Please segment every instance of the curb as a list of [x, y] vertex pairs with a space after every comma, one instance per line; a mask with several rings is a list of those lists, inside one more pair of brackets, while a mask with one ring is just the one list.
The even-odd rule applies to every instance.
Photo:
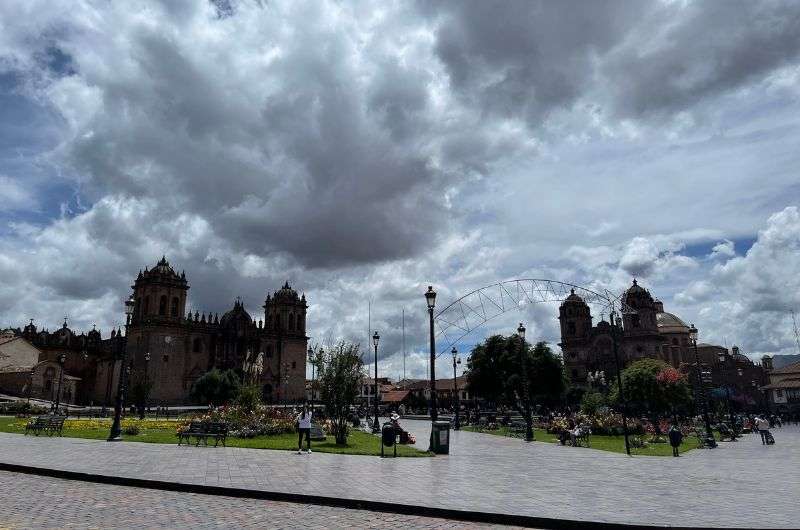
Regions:
[[[696, 527], [683, 527], [663, 525], [637, 525], [558, 519], [520, 515], [485, 512], [402, 504], [379, 501], [363, 500], [313, 495], [194, 484], [178, 483], [155, 480], [113, 476], [4, 463], [0, 462], [0, 471], [12, 472], [70, 480], [122, 486], [210, 495], [318, 505], [350, 509], [355, 509], [490, 524], [495, 524], [554, 530], [609, 530], [613, 529], [632, 530], [651, 530], [657, 528], [668, 528], [678, 530], [689, 530]], [[729, 530], [723, 527], [712, 527], [716, 530]]]

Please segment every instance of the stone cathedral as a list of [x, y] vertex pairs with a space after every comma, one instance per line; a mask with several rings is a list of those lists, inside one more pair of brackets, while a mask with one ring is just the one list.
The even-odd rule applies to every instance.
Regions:
[[[202, 374], [214, 368], [235, 370], [239, 373], [249, 372], [261, 389], [266, 402], [294, 401], [303, 400], [305, 393], [306, 355], [308, 340], [306, 333], [306, 314], [308, 306], [304, 295], [300, 296], [287, 283], [279, 290], [267, 295], [263, 305], [264, 318], [257, 321], [246, 311], [243, 302], [237, 298], [232, 308], [222, 315], [187, 311], [186, 304], [189, 284], [184, 272], [177, 274], [163, 256], [154, 268], [141, 271], [132, 286], [135, 305], [127, 336], [127, 355], [133, 373], [142, 374], [147, 364], [147, 376], [152, 386], [149, 399], [151, 405], [188, 403], [192, 385]], [[145, 363], [145, 354], [149, 354], [150, 361]]]

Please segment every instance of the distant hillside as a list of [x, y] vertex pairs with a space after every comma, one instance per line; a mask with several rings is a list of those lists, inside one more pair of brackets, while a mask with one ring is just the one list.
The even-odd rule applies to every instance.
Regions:
[[800, 362], [800, 354], [796, 354], [792, 355], [775, 355], [773, 358], [773, 368], [778, 369], [795, 363]]

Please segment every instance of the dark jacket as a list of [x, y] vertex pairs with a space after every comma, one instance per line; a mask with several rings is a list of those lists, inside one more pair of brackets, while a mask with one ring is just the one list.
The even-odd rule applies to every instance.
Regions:
[[679, 447], [682, 441], [683, 437], [682, 431], [674, 427], [669, 430], [668, 434], [670, 443], [671, 446], [675, 447]]

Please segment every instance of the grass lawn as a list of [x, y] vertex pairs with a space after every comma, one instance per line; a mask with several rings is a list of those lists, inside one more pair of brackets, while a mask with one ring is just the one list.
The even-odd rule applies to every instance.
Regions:
[[[590, 435], [590, 445], [591, 449], [621, 453], [625, 453], [624, 436]], [[631, 447], [631, 454], [635, 455], [656, 456], [672, 456], [672, 449], [669, 443], [648, 443], [644, 448]], [[534, 438], [535, 442], [550, 443], [559, 443], [556, 434], [549, 434], [544, 430], [534, 429]], [[698, 447], [696, 439], [691, 437], [685, 437], [678, 452], [683, 453]], [[510, 430], [506, 427], [501, 427], [496, 430], [483, 430], [483, 434], [502, 436], [511, 436]], [[465, 426], [462, 430], [478, 432], [477, 428], [470, 426]]]
[[[348, 438], [348, 444], [344, 446], [337, 446], [332, 435], [324, 442], [312, 442], [312, 452], [380, 456], [380, 438], [359, 430], [353, 430]], [[177, 444], [176, 432], [177, 422], [166, 420], [136, 420], [136, 424], [141, 426], [139, 435], [127, 435], [123, 433], [123, 441], [136, 442]], [[227, 446], [260, 449], [297, 450], [297, 433], [263, 436], [247, 439], [228, 437]], [[98, 419], [82, 420], [67, 420], [62, 434], [66, 437], [103, 440], [107, 438], [111, 424], [111, 419]], [[23, 434], [28, 420], [7, 416], [0, 416], [0, 432]], [[410, 457], [418, 457], [433, 456], [430, 452], [420, 450], [412, 446], [399, 445], [397, 452], [397, 456]], [[388, 454], [393, 454], [391, 448], [386, 448]], [[123, 427], [127, 420], [123, 420]]]

